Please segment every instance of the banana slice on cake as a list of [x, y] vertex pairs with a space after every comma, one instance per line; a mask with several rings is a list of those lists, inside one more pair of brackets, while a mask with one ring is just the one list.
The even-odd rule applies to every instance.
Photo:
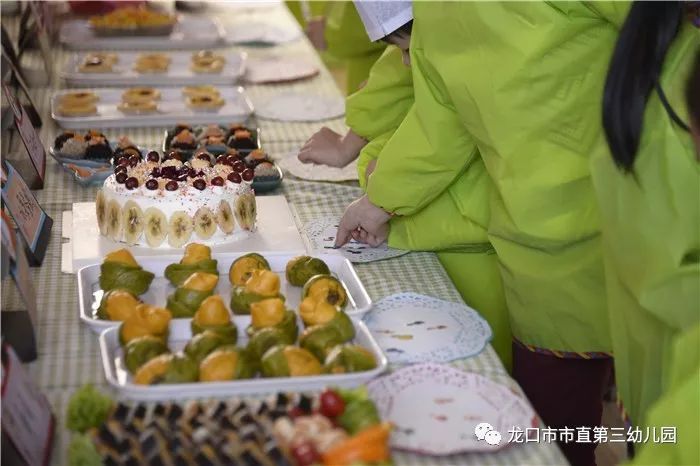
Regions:
[[191, 237], [194, 226], [192, 219], [185, 211], [176, 211], [171, 215], [169, 223], [168, 234], [168, 242], [171, 247], [181, 247], [188, 242], [189, 238]]
[[228, 234], [232, 232], [235, 228], [235, 221], [233, 213], [230, 206], [228, 202], [224, 200], [222, 200], [219, 205], [218, 211], [217, 212], [216, 221], [219, 227], [224, 233]]
[[239, 225], [244, 229], [250, 231], [254, 230], [256, 217], [256, 203], [255, 196], [250, 193], [246, 193], [239, 196], [236, 201], [234, 211], [235, 217]]
[[99, 190], [97, 193], [95, 205], [96, 209], [96, 216], [99, 229], [101, 235], [106, 236], [108, 231], [107, 222], [107, 206], [105, 198], [102, 190]]
[[122, 218], [120, 204], [115, 200], [110, 200], [107, 205], [107, 236], [114, 241], [120, 241], [122, 230]]
[[203, 239], [210, 239], [216, 231], [217, 227], [217, 224], [215, 216], [211, 209], [207, 207], [200, 207], [195, 214], [194, 219], [194, 229], [198, 236]]
[[144, 234], [147, 244], [151, 247], [157, 247], [161, 245], [168, 234], [168, 222], [164, 213], [155, 207], [148, 207], [144, 213]]
[[137, 243], [141, 236], [144, 230], [144, 219], [143, 212], [136, 202], [130, 200], [127, 201], [122, 209], [122, 222], [124, 233], [124, 238], [128, 244], [133, 245]]

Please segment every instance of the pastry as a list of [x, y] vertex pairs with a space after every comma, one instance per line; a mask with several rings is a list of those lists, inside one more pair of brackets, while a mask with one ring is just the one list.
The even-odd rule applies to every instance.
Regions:
[[229, 164], [227, 160], [221, 160], [212, 165], [213, 157], [203, 152], [200, 157], [184, 163], [170, 155], [161, 158], [149, 156], [144, 160], [121, 159], [114, 169], [114, 174], [106, 179], [97, 197], [98, 221], [101, 233], [116, 240], [148, 247], [158, 247], [162, 245], [181, 247], [193, 240], [203, 244], [217, 244], [245, 238], [239, 231], [254, 229], [256, 215], [255, 198], [250, 181], [245, 181]]
[[194, 73], [218, 73], [222, 71], [225, 64], [225, 59], [222, 55], [218, 55], [211, 51], [200, 51], [192, 55], [192, 62], [190, 68]]
[[59, 104], [66, 104], [70, 106], [82, 104], [93, 104], [97, 103], [100, 99], [95, 93], [88, 91], [78, 91], [76, 92], [69, 92], [61, 95], [58, 99]]
[[150, 54], [143, 54], [139, 55], [134, 65], [134, 70], [141, 73], [163, 73], [167, 71], [171, 61], [170, 57], [161, 53], [152, 53]]
[[209, 85], [202, 85], [200, 86], [184, 86], [182, 93], [187, 97], [192, 97], [205, 95], [208, 96], [220, 96], [220, 92], [216, 87]]
[[85, 157], [85, 153], [87, 146], [87, 142], [83, 136], [73, 132], [67, 131], [58, 136], [55, 140], [54, 147], [55, 152], [60, 154], [63, 156], [76, 159], [81, 159]]
[[252, 137], [252, 132], [246, 128], [241, 128], [233, 130], [233, 131], [227, 142], [228, 146], [239, 150], [244, 149], [256, 149], [257, 145]]
[[200, 95], [198, 96], [188, 97], [186, 101], [188, 106], [194, 110], [213, 110], [217, 109], [221, 107], [225, 104], [225, 100], [221, 97], [209, 95]]
[[87, 142], [87, 146], [84, 158], [96, 160], [107, 160], [111, 158], [113, 154], [113, 151], [108, 140], [104, 134], [98, 131], [91, 130], [86, 134], [85, 138]]
[[118, 62], [118, 56], [113, 53], [92, 53], [87, 55], [79, 66], [79, 71], [85, 73], [107, 73], [113, 71], [113, 66]]
[[126, 103], [134, 102], [139, 101], [151, 101], [160, 100], [161, 96], [160, 91], [154, 88], [150, 87], [134, 87], [128, 89], [122, 93], [122, 101]]
[[114, 152], [114, 157], [117, 162], [124, 157], [128, 159], [135, 156], [139, 161], [142, 157], [141, 152], [137, 146], [126, 136], [121, 136]]
[[177, 17], [167, 13], [162, 13], [140, 6], [138, 7], [129, 7], [119, 8], [105, 15], [90, 17], [89, 22], [97, 36], [152, 35], [167, 35], [171, 33], [177, 21]]
[[188, 129], [183, 129], [183, 130], [174, 135], [170, 143], [170, 147], [176, 149], [188, 150], [192, 150], [196, 148], [197, 144], [194, 135]]
[[78, 117], [89, 116], [97, 114], [97, 108], [95, 104], [91, 103], [60, 103], [57, 108], [57, 113], [64, 116], [73, 117]]
[[157, 104], [153, 101], [134, 101], [130, 102], [124, 102], [120, 103], [117, 107], [121, 112], [128, 114], [139, 115], [144, 114], [153, 113], [157, 111]]

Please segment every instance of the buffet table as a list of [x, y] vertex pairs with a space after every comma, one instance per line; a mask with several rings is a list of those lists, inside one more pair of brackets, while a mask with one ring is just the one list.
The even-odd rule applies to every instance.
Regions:
[[[47, 168], [45, 189], [36, 192], [39, 201], [54, 221], [52, 236], [43, 266], [32, 270], [38, 297], [39, 318], [38, 325], [39, 358], [28, 366], [31, 374], [52, 405], [57, 425], [52, 464], [66, 464], [66, 448], [71, 436], [65, 427], [65, 408], [70, 395], [86, 382], [108, 392], [101, 365], [97, 337], [78, 320], [76, 275], [61, 273], [62, 235], [62, 213], [69, 210], [74, 202], [90, 202], [95, 199], [96, 189], [81, 187], [49, 157]], [[400, 257], [383, 261], [355, 265], [357, 272], [375, 302], [393, 293], [410, 291], [453, 301], [460, 301], [460, 296], [433, 253], [411, 253]], [[300, 225], [314, 218], [340, 215], [347, 204], [359, 196], [361, 191], [355, 184], [339, 184], [302, 181], [287, 175], [282, 185], [274, 194], [283, 194], [296, 211]], [[567, 463], [554, 443], [527, 443], [506, 448], [494, 453], [479, 453], [442, 457], [422, 456], [394, 451], [394, 464], [529, 465], [558, 465]], [[249, 85], [245, 87], [254, 104], [276, 93], [302, 91], [326, 95], [338, 95], [338, 89], [309, 42], [304, 38], [287, 44], [266, 48], [245, 47], [250, 58], [270, 56], [299, 57], [316, 61], [322, 72], [316, 77], [295, 83], [271, 85]], [[347, 129], [342, 118], [319, 123], [258, 122], [262, 132], [263, 148], [274, 158], [278, 158], [301, 146], [306, 139], [324, 124], [341, 133]], [[519, 392], [518, 386], [507, 374], [492, 348], [488, 347], [476, 357], [453, 362], [454, 367], [482, 374]], [[242, 17], [263, 21], [271, 19], [297, 24], [282, 3], [253, 8], [229, 4], [218, 8], [216, 15], [223, 23], [235, 17], [239, 22]], [[59, 130], [50, 118], [50, 100], [52, 92], [65, 86], [59, 77], [54, 75], [51, 87], [33, 88], [33, 96], [44, 121], [40, 136], [48, 148]], [[160, 146], [164, 128], [105, 129], [110, 134], [125, 134], [143, 147], [156, 148]], [[21, 301], [12, 283], [6, 278], [2, 288], [2, 309], [9, 310], [21, 308]], [[71, 52], [56, 46], [54, 53], [56, 71], [60, 70]], [[26, 56], [26, 64], [39, 68], [38, 55]], [[4, 18], [5, 24], [11, 31], [16, 29], [16, 18]]]

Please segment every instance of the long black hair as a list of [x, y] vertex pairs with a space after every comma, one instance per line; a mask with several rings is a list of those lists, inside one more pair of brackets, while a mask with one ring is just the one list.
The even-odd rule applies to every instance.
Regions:
[[652, 90], [656, 88], [663, 103], [673, 120], [684, 126], [669, 106], [659, 85], [660, 72], [668, 49], [677, 35], [684, 15], [684, 1], [666, 1], [648, 2], [634, 1], [619, 34], [606, 79], [603, 100], [603, 124], [607, 141], [616, 164], [624, 171], [631, 172], [637, 152], [642, 131], [644, 113], [647, 101]]
[[690, 116], [697, 128], [700, 124], [700, 50], [696, 57], [694, 65], [690, 74], [690, 78], [687, 84], [686, 91], [686, 100]]

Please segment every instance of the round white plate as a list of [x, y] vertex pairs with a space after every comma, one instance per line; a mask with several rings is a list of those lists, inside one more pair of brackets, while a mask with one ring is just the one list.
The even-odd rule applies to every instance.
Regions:
[[250, 45], [276, 45], [291, 42], [301, 38], [303, 34], [300, 28], [296, 27], [285, 27], [264, 22], [254, 22], [240, 22], [225, 26], [225, 41], [227, 44]]
[[258, 58], [249, 60], [247, 66], [245, 74], [245, 80], [250, 83], [257, 84], [287, 82], [310, 78], [319, 73], [319, 68], [313, 63], [304, 59], [280, 57], [276, 57]]
[[378, 302], [373, 309], [364, 319], [369, 328], [392, 363], [446, 362], [478, 355], [492, 338], [492, 332], [488, 323], [474, 310], [463, 304], [446, 301], [414, 293], [402, 293], [387, 297]]
[[295, 93], [287, 93], [278, 95], [256, 107], [255, 112], [259, 118], [284, 121], [313, 122], [336, 118], [343, 116], [345, 112], [345, 103], [343, 98], [339, 97], [330, 97], [311, 94]]
[[[516, 394], [508, 387], [498, 384], [479, 374], [461, 371], [450, 366], [430, 363], [404, 367], [389, 375], [371, 381], [367, 385], [370, 397], [376, 404], [381, 418], [392, 422], [394, 426], [391, 437], [392, 448], [430, 455], [446, 455], [464, 452], [491, 452], [508, 446], [511, 436], [508, 431], [522, 430], [538, 427], [539, 423], [537, 416], [526, 400]], [[490, 434], [489, 441], [477, 439], [475, 427], [484, 422], [490, 424], [492, 429], [500, 434], [500, 443], [496, 434]]]
[[297, 158], [298, 153], [296, 151], [287, 155], [279, 162], [279, 166], [284, 170], [296, 177], [303, 179], [317, 181], [328, 181], [332, 182], [351, 181], [358, 179], [357, 168], [357, 162], [356, 160], [344, 167], [340, 168], [322, 164], [307, 163], [303, 163]]

